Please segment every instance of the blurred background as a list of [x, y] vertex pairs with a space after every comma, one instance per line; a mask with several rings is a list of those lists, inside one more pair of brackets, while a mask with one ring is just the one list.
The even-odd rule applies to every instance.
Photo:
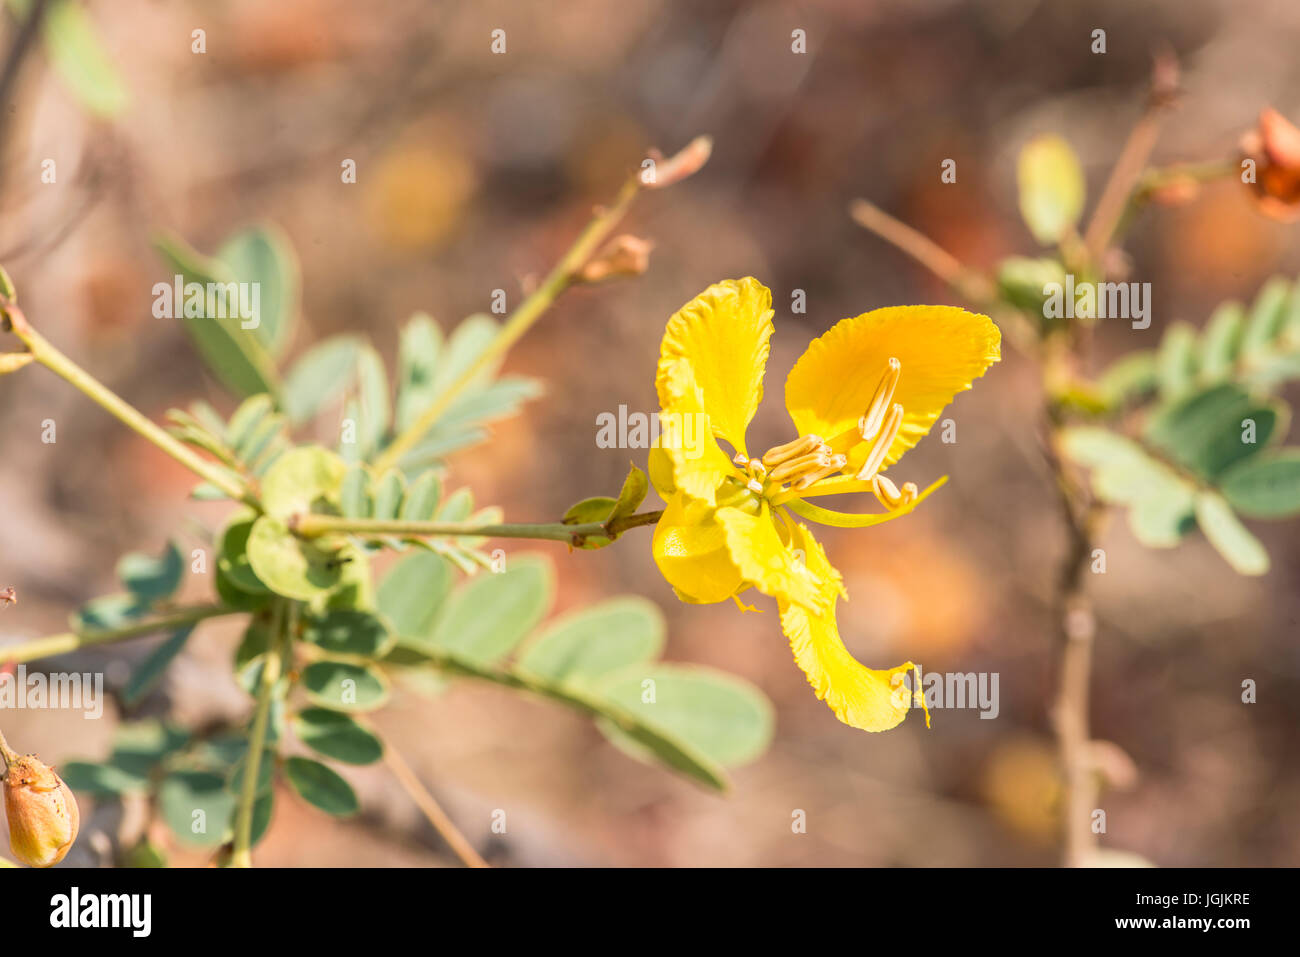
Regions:
[[[1228, 159], [1264, 105], [1300, 119], [1300, 5], [1274, 1], [818, 0], [742, 3], [279, 0], [90, 2], [93, 25], [130, 94], [113, 123], [88, 118], [35, 49], [11, 83], [0, 116], [0, 258], [20, 289], [26, 314], [56, 344], [151, 417], [202, 396], [227, 415], [235, 403], [206, 375], [177, 322], [152, 317], [152, 285], [171, 276], [149, 244], [155, 229], [172, 229], [206, 252], [239, 227], [264, 219], [283, 226], [301, 255], [306, 328], [293, 353], [332, 332], [365, 332], [391, 361], [401, 323], [421, 309], [449, 325], [545, 272], [651, 145], [671, 153], [702, 132], [714, 136], [713, 160], [694, 179], [642, 198], [625, 228], [656, 243], [647, 275], [569, 293], [511, 355], [506, 369], [546, 379], [546, 393], [481, 446], [451, 459], [451, 477], [516, 521], [551, 520], [578, 498], [616, 490], [635, 451], [596, 448], [597, 414], [654, 409], [657, 348], [667, 316], [714, 280], [753, 274], [774, 290], [776, 320], [766, 402], [749, 434], [758, 448], [789, 439], [779, 383], [808, 342], [840, 319], [888, 304], [956, 302], [946, 286], [849, 220], [847, 203], [861, 195], [928, 234], [973, 267], [1036, 249], [1016, 210], [1014, 157], [1030, 135], [1056, 130], [1083, 156], [1093, 202], [1146, 96], [1152, 51], [1166, 44], [1181, 58], [1186, 97], [1165, 125], [1156, 163]], [[839, 614], [846, 643], [867, 665], [1000, 674], [999, 716], [950, 709], [878, 736], [840, 726], [795, 668], [775, 615], [679, 604], [652, 564], [648, 534], [632, 534], [600, 553], [508, 544], [555, 559], [561, 610], [624, 592], [649, 596], [670, 618], [668, 659], [717, 665], [757, 683], [777, 705], [776, 741], [723, 798], [623, 756], [579, 716], [499, 690], [463, 682], [435, 700], [401, 695], [375, 719], [491, 862], [522, 865], [1043, 865], [1059, 860], [1058, 775], [1047, 710], [1053, 694], [1051, 585], [1066, 539], [1037, 449], [1037, 371], [1007, 347], [1004, 361], [952, 406], [957, 443], [928, 439], [897, 471], [923, 485], [946, 473], [951, 483], [905, 522], [823, 536], [853, 599]], [[1100, 619], [1092, 697], [1094, 735], [1123, 747], [1140, 771], [1134, 788], [1104, 795], [1108, 846], [1162, 865], [1284, 865], [1300, 860], [1299, 540], [1294, 522], [1254, 526], [1274, 558], [1267, 578], [1238, 578], [1200, 537], [1172, 552], [1145, 551], [1119, 521], [1104, 534], [1108, 573], [1090, 577]], [[0, 380], [0, 587], [14, 585], [21, 604], [0, 613], [0, 642], [61, 631], [72, 609], [113, 588], [116, 557], [220, 524], [227, 507], [185, 501], [191, 477], [42, 369]], [[1300, 232], [1257, 216], [1243, 187], [1229, 180], [1183, 208], [1149, 210], [1132, 230], [1133, 279], [1153, 283], [1151, 329], [1101, 324], [1095, 362], [1156, 341], [1174, 319], [1200, 324], [1223, 298], [1250, 299], [1267, 276], [1300, 272]], [[349, 771], [365, 812], [340, 824], [287, 795], [257, 860], [268, 865], [434, 865], [454, 862], [382, 766]], [[248, 712], [228, 667], [238, 625], [208, 623], [142, 710], [198, 724]], [[54, 711], [6, 715], [9, 741], [54, 763], [106, 755], [118, 713], [95, 722]], [[60, 669], [102, 670], [119, 683], [150, 641], [61, 660]], [[94, 863], [94, 842], [80, 841], [69, 863]], [[490, 834], [491, 813], [508, 810], [509, 834]], [[807, 292], [807, 314], [790, 314], [791, 290]], [[1240, 703], [1245, 678], [1259, 683], [1258, 704]], [[58, 443], [41, 443], [41, 420], [57, 421]], [[955, 159], [957, 183], [940, 183], [940, 162]], [[806, 31], [806, 54], [791, 53], [792, 30]], [[1096, 28], [1107, 31], [1107, 53], [1090, 52]], [[791, 833], [795, 810], [807, 812], [807, 834]], [[193, 30], [206, 31], [206, 53], [191, 53]], [[56, 161], [57, 182], [41, 182], [43, 160]], [[506, 54], [490, 52], [495, 29], [505, 30]], [[346, 159], [356, 161], [356, 184], [340, 182]]]

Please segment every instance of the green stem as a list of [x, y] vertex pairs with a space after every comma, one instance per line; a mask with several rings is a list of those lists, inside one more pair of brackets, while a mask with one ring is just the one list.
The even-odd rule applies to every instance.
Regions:
[[576, 279], [577, 274], [625, 214], [642, 186], [638, 177], [633, 176], [624, 185], [611, 206], [598, 212], [569, 250], [537, 289], [523, 301], [502, 327], [484, 352], [451, 383], [421, 414], [413, 423], [401, 432], [375, 460], [373, 466], [378, 474], [392, 467], [422, 439], [466, 388], [505, 354]]
[[260, 510], [260, 503], [240, 479], [222, 467], [206, 460], [151, 421], [76, 364], [31, 327], [19, 309], [10, 303], [3, 303], [0, 307], [8, 329], [22, 340], [35, 360], [66, 380], [93, 401], [137, 433], [230, 497]]
[[7, 773], [9, 766], [18, 756], [17, 752], [10, 748], [4, 736], [2, 731], [0, 731], [0, 759], [3, 760], [5, 772]]
[[259, 680], [256, 710], [244, 763], [241, 793], [237, 809], [231, 867], [251, 867], [252, 818], [257, 796], [257, 789], [261, 760], [264, 752], [271, 705], [282, 668], [283, 653], [281, 640], [285, 630], [285, 602], [277, 601], [274, 607], [270, 647], [265, 656]]
[[186, 626], [210, 618], [243, 612], [222, 606], [206, 605], [181, 609], [167, 614], [113, 629], [61, 633], [9, 646], [0, 646], [0, 663], [22, 663], [62, 654], [92, 646], [117, 642]]
[[483, 524], [468, 522], [433, 522], [398, 520], [360, 519], [314, 514], [299, 514], [291, 520], [290, 526], [298, 536], [312, 538], [330, 534], [346, 534], [364, 537], [384, 537], [413, 538], [456, 536], [529, 539], [567, 542], [573, 545], [582, 544], [585, 539], [595, 537], [614, 538], [628, 529], [656, 523], [662, 515], [662, 510], [620, 517], [606, 522], [567, 524], [562, 522], [542, 523]]

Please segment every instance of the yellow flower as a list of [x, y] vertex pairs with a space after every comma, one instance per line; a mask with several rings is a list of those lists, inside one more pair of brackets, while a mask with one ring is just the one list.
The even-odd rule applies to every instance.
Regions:
[[[922, 491], [909, 481], [900, 488], [882, 474], [925, 435], [948, 403], [1000, 358], [1000, 332], [989, 318], [949, 306], [886, 307], [838, 323], [811, 344], [786, 378], [785, 400], [798, 438], [753, 457], [745, 434], [761, 400], [773, 316], [770, 291], [752, 277], [713, 284], [670, 319], [662, 342], [656, 382], [661, 409], [661, 440], [650, 456], [650, 476], [667, 504], [654, 532], [653, 553], [662, 573], [683, 602], [709, 603], [735, 598], [750, 587], [776, 599], [784, 632], [810, 684], [843, 723], [869, 731], [889, 730], [905, 719], [911, 697], [901, 677], [915, 667], [911, 662], [886, 670], [867, 669], [849, 654], [840, 637], [834, 611], [839, 596], [848, 597], [839, 574], [807, 526], [793, 516], [840, 527], [867, 527], [908, 513], [945, 481], [941, 479]], [[848, 514], [814, 505], [808, 498], [871, 490], [886, 510], [870, 514]], [[725, 453], [717, 439], [730, 444], [732, 455]]]

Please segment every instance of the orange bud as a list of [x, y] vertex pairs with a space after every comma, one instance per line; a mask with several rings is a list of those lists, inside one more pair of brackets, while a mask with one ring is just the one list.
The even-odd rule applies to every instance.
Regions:
[[8, 751], [4, 756], [7, 766], [4, 782], [4, 800], [10, 835], [11, 850], [18, 860], [32, 867], [50, 867], [65, 857], [76, 838], [79, 825], [79, 811], [71, 790], [51, 768], [32, 755], [20, 756]]
[[1300, 219], [1300, 130], [1274, 109], [1268, 108], [1261, 112], [1257, 128], [1246, 134], [1240, 143], [1243, 156], [1254, 161], [1256, 166], [1253, 186], [1262, 212], [1273, 218], [1289, 222]]
[[694, 174], [705, 165], [711, 155], [712, 147], [712, 139], [707, 136], [698, 136], [684, 148], [672, 157], [666, 158], [657, 150], [649, 150], [649, 157], [656, 164], [652, 175], [648, 170], [642, 173], [642, 184], [648, 188], [655, 189], [668, 187]]

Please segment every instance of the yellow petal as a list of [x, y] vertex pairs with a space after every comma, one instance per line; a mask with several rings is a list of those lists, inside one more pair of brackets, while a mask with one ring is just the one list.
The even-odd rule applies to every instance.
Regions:
[[[828, 607], [820, 615], [799, 604], [780, 602], [782, 627], [788, 638], [797, 664], [805, 673], [818, 698], [825, 701], [841, 722], [863, 730], [877, 732], [889, 730], [902, 722], [910, 708], [912, 695], [904, 682], [904, 676], [916, 666], [909, 662], [894, 668], [882, 670], [869, 669], [857, 661], [844, 646], [839, 634], [835, 614], [836, 588], [827, 587]], [[821, 547], [806, 528], [800, 524], [795, 533], [794, 544], [805, 551], [808, 564], [813, 571], [825, 575], [834, 573]]]
[[659, 447], [671, 467], [665, 476], [660, 464], [656, 485], [663, 495], [665, 488], [678, 489], [710, 505], [716, 502], [715, 493], [718, 486], [728, 477], [738, 473], [736, 467], [714, 438], [709, 417], [705, 411], [702, 391], [695, 380], [693, 367], [685, 358], [667, 362], [661, 361], [657, 383], [661, 403]]
[[729, 599], [741, 589], [743, 582], [741, 573], [732, 560], [727, 545], [725, 529], [715, 520], [715, 509], [678, 491], [668, 498], [666, 508], [655, 529], [652, 544], [654, 558], [661, 572], [683, 601], [695, 603], [711, 603]]
[[713, 433], [727, 440], [735, 450], [746, 453], [745, 432], [763, 395], [763, 379], [772, 328], [771, 292], [753, 277], [714, 284], [678, 311], [669, 321], [662, 343], [656, 384], [664, 411], [678, 411], [676, 404], [682, 397], [680, 372], [675, 373], [679, 381], [677, 389], [667, 380], [681, 361], [688, 363], [698, 394], [699, 406], [688, 411], [702, 411], [708, 416]]
[[[721, 508], [714, 514], [725, 530], [727, 547], [745, 582], [752, 585], [762, 592], [781, 601], [793, 602], [817, 610], [825, 608], [828, 601], [826, 590], [829, 585], [834, 588], [825, 574], [814, 574], [807, 565], [802, 554], [783, 541], [774, 524], [769, 507], [764, 502], [760, 514], [753, 515], [734, 507]], [[838, 582], [838, 574], [827, 564], [829, 571]]]
[[[988, 317], [947, 306], [908, 306], [883, 308], [839, 322], [826, 333], [812, 342], [793, 368], [786, 382], [786, 404], [799, 433], [831, 438], [853, 427], [867, 410], [891, 357], [901, 361], [901, 375], [893, 401], [904, 406], [904, 422], [883, 463], [890, 466], [926, 434], [947, 404], [1000, 358], [1000, 331]], [[849, 461], [845, 471], [857, 471], [865, 460], [870, 446], [861, 440], [848, 450]]]

